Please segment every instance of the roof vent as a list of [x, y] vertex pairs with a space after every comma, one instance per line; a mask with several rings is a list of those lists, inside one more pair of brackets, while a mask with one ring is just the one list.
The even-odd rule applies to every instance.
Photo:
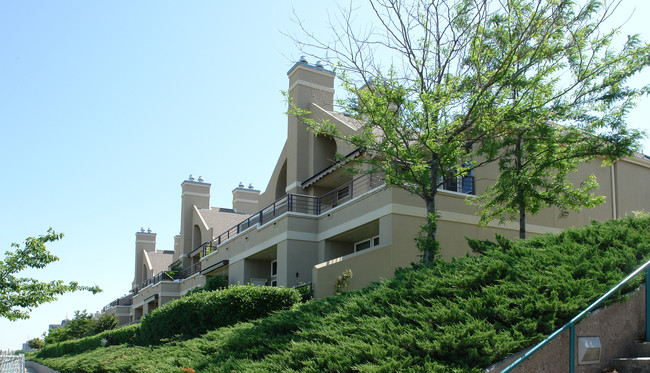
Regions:
[[198, 179], [199, 182], [204, 182], [204, 178], [201, 176], [199, 176]]
[[299, 62], [302, 63], [308, 63], [308, 62], [305, 56], [303, 56], [305, 55], [301, 56]]
[[142, 226], [140, 231], [143, 233], [145, 232], [144, 226], [143, 228]]
[[253, 185], [251, 182], [248, 187], [250, 189], [254, 189]]
[[315, 66], [318, 68], [324, 68], [324, 63], [323, 65], [322, 61], [317, 61]]
[[244, 188], [245, 186], [243, 182], [240, 182], [238, 186], [240, 188]]
[[190, 181], [194, 181], [195, 179], [191, 173], [188, 178]]
[[147, 231], [147, 233], [152, 233], [152, 232], [151, 228], [148, 228]]

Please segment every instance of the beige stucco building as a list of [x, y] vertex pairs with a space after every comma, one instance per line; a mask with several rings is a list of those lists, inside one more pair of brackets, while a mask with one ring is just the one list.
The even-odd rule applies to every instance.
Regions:
[[[335, 154], [346, 154], [351, 163], [364, 153], [339, 140], [314, 134], [290, 115], [287, 120], [287, 139], [264, 193], [241, 184], [233, 190], [233, 207], [210, 207], [210, 183], [191, 178], [182, 182], [180, 234], [174, 238], [174, 252], [155, 251], [155, 233], [141, 231], [137, 233], [134, 283], [130, 294], [111, 303], [102, 311], [119, 314], [121, 323], [136, 321], [153, 309], [205, 283], [207, 276], [227, 276], [229, 283], [292, 287], [304, 283], [312, 283], [314, 296], [318, 298], [333, 295], [336, 278], [348, 268], [353, 272], [348, 289], [361, 288], [374, 281], [392, 277], [396, 268], [405, 267], [418, 260], [419, 253], [413, 240], [424, 220], [426, 210], [422, 200], [400, 189], [386, 187], [378, 175], [353, 176], [335, 165]], [[527, 231], [534, 234], [558, 231], [566, 226], [581, 226], [591, 221], [622, 217], [634, 210], [650, 210], [650, 158], [639, 156], [603, 168], [599, 161], [583, 165], [575, 177], [581, 180], [593, 173], [601, 186], [598, 193], [606, 197], [606, 202], [598, 207], [571, 214], [560, 220], [558, 210], [550, 208], [528, 219]], [[464, 237], [493, 239], [495, 232], [515, 239], [518, 235], [518, 224], [479, 226], [475, 207], [467, 205], [466, 200], [495, 181], [497, 165], [493, 164], [475, 170], [473, 175], [446, 184], [438, 195], [437, 205], [440, 215], [438, 233], [444, 259], [464, 255], [469, 251]], [[334, 111], [334, 73], [301, 60], [289, 70], [289, 96], [298, 107], [309, 110], [315, 120], [330, 120], [344, 133], [355, 132], [354, 123], [346, 116]]]

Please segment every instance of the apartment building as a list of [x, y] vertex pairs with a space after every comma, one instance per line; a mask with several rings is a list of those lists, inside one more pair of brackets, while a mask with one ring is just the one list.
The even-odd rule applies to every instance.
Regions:
[[[364, 153], [337, 139], [315, 135], [291, 115], [287, 119], [287, 139], [264, 192], [242, 184], [233, 189], [233, 204], [228, 207], [210, 207], [210, 184], [201, 178], [197, 180], [191, 177], [182, 182], [180, 234], [174, 238], [174, 251], [155, 251], [156, 234], [142, 230], [136, 234], [134, 282], [129, 295], [118, 299], [106, 306], [102, 312], [118, 314], [121, 324], [136, 321], [153, 309], [203, 284], [210, 276], [227, 276], [229, 284], [248, 284], [291, 287], [306, 283], [312, 283], [314, 296], [318, 298], [333, 295], [336, 278], [348, 268], [354, 275], [349, 281], [349, 289], [361, 288], [374, 281], [392, 277], [394, 270], [418, 261], [419, 253], [413, 240], [426, 216], [424, 201], [400, 189], [386, 187], [380, 175], [370, 173], [355, 177], [337, 164], [335, 154], [346, 154], [346, 162], [352, 163]], [[599, 161], [583, 165], [577, 173], [578, 180], [594, 173], [600, 185], [598, 193], [606, 197], [606, 204], [559, 219], [559, 210], [550, 208], [528, 219], [527, 230], [533, 234], [556, 232], [565, 227], [585, 225], [594, 220], [605, 220], [624, 216], [635, 210], [650, 210], [650, 158], [640, 155], [603, 168]], [[475, 207], [466, 204], [467, 197], [484, 190], [495, 181], [498, 165], [492, 164], [475, 170], [474, 174], [446, 184], [438, 195], [437, 205], [440, 215], [438, 232], [444, 259], [465, 255], [469, 250], [464, 238], [493, 239], [496, 232], [515, 239], [518, 235], [518, 224], [479, 226]], [[355, 123], [343, 114], [334, 111], [334, 74], [319, 64], [313, 65], [302, 59], [288, 71], [290, 97], [297, 106], [310, 111], [313, 119], [331, 121], [343, 133], [353, 133], [356, 129]]]

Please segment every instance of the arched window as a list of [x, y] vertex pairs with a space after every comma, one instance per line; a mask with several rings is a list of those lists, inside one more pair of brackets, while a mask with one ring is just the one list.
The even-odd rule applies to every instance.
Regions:
[[275, 197], [276, 200], [280, 198], [286, 194], [287, 178], [287, 161], [285, 160], [282, 167], [281, 167], [276, 184]]
[[201, 231], [198, 225], [194, 225], [193, 231], [192, 242], [192, 248], [195, 249], [199, 247], [203, 242], [201, 236]]

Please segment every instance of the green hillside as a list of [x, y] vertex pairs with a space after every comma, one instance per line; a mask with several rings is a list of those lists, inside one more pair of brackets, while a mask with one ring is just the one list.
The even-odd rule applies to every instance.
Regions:
[[[98, 347], [79, 354], [45, 358], [43, 352], [29, 357], [62, 372], [250, 372], [302, 371], [309, 372], [341, 372], [352, 371], [375, 372], [412, 371], [435, 372], [480, 372], [484, 367], [538, 341], [559, 327], [635, 269], [650, 258], [650, 219], [627, 218], [516, 242], [500, 238], [498, 244], [472, 243], [482, 255], [465, 257], [449, 262], [436, 262], [430, 266], [397, 270], [394, 279], [374, 284], [365, 289], [299, 305], [258, 320], [216, 329], [193, 339], [169, 339], [152, 346], [126, 344]], [[641, 284], [640, 276], [621, 292], [626, 293]]]

